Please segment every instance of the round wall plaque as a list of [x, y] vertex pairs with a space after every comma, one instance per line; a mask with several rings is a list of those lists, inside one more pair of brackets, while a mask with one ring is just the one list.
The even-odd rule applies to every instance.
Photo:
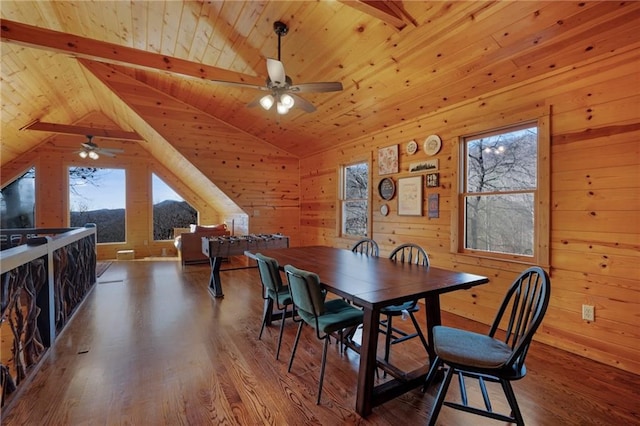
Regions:
[[387, 216], [389, 212], [389, 206], [386, 204], [382, 204], [380, 208], [380, 211], [383, 216]]
[[383, 178], [380, 182], [378, 187], [380, 196], [385, 200], [390, 200], [394, 197], [395, 193], [395, 184], [392, 178]]

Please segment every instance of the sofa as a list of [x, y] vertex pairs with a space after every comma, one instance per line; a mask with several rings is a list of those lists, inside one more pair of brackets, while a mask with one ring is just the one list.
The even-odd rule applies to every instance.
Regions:
[[205, 263], [209, 261], [208, 257], [202, 253], [202, 237], [223, 236], [229, 236], [230, 234], [225, 224], [207, 226], [193, 225], [189, 228], [174, 228], [174, 235], [175, 237], [174, 244], [177, 250], [181, 263], [183, 267], [188, 264]]

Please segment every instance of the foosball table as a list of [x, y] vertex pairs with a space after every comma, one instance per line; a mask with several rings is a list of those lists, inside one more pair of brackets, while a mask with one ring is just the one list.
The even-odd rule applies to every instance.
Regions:
[[245, 251], [258, 252], [261, 250], [289, 247], [289, 237], [278, 234], [248, 234], [250, 235], [233, 236], [202, 237], [202, 252], [209, 258], [211, 269], [211, 273], [209, 285], [209, 290], [215, 298], [224, 297], [220, 277], [220, 269], [222, 260], [231, 256], [239, 255], [243, 255]]

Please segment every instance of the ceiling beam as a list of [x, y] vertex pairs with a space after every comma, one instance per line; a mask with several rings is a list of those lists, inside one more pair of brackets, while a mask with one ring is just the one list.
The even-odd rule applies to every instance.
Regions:
[[203, 64], [114, 44], [33, 26], [4, 19], [0, 19], [1, 40], [40, 49], [64, 53], [76, 57], [85, 58], [111, 64], [122, 65], [134, 68], [148, 69], [173, 73], [216, 82], [244, 83], [262, 86], [265, 82], [262, 77], [252, 76]]
[[381, 20], [390, 25], [399, 31], [405, 28], [408, 22], [417, 27], [417, 22], [406, 10], [400, 1], [361, 0], [340, 0], [340, 2], [357, 10]]
[[37, 120], [34, 122], [29, 124], [20, 130], [35, 130], [55, 133], [74, 134], [88, 136], [94, 136], [102, 138], [117, 139], [142, 141], [144, 139], [135, 132], [130, 132], [117, 129], [108, 129], [79, 126], [42, 122]]

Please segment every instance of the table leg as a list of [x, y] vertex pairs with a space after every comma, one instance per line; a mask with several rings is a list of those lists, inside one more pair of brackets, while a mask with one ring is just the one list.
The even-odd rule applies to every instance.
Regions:
[[216, 298], [220, 298], [224, 297], [220, 278], [220, 269], [222, 261], [222, 257], [210, 257], [211, 275], [210, 277], [209, 288], [210, 293]]
[[427, 327], [428, 353], [430, 362], [432, 362], [435, 358], [433, 335], [433, 327], [437, 325], [441, 325], [441, 316], [439, 294], [425, 296], [426, 321]]
[[380, 312], [367, 309], [364, 309], [362, 340], [360, 351], [360, 361], [356, 399], [356, 412], [363, 417], [372, 413], [375, 378], [375, 371], [377, 367], [377, 352], [378, 332]]

